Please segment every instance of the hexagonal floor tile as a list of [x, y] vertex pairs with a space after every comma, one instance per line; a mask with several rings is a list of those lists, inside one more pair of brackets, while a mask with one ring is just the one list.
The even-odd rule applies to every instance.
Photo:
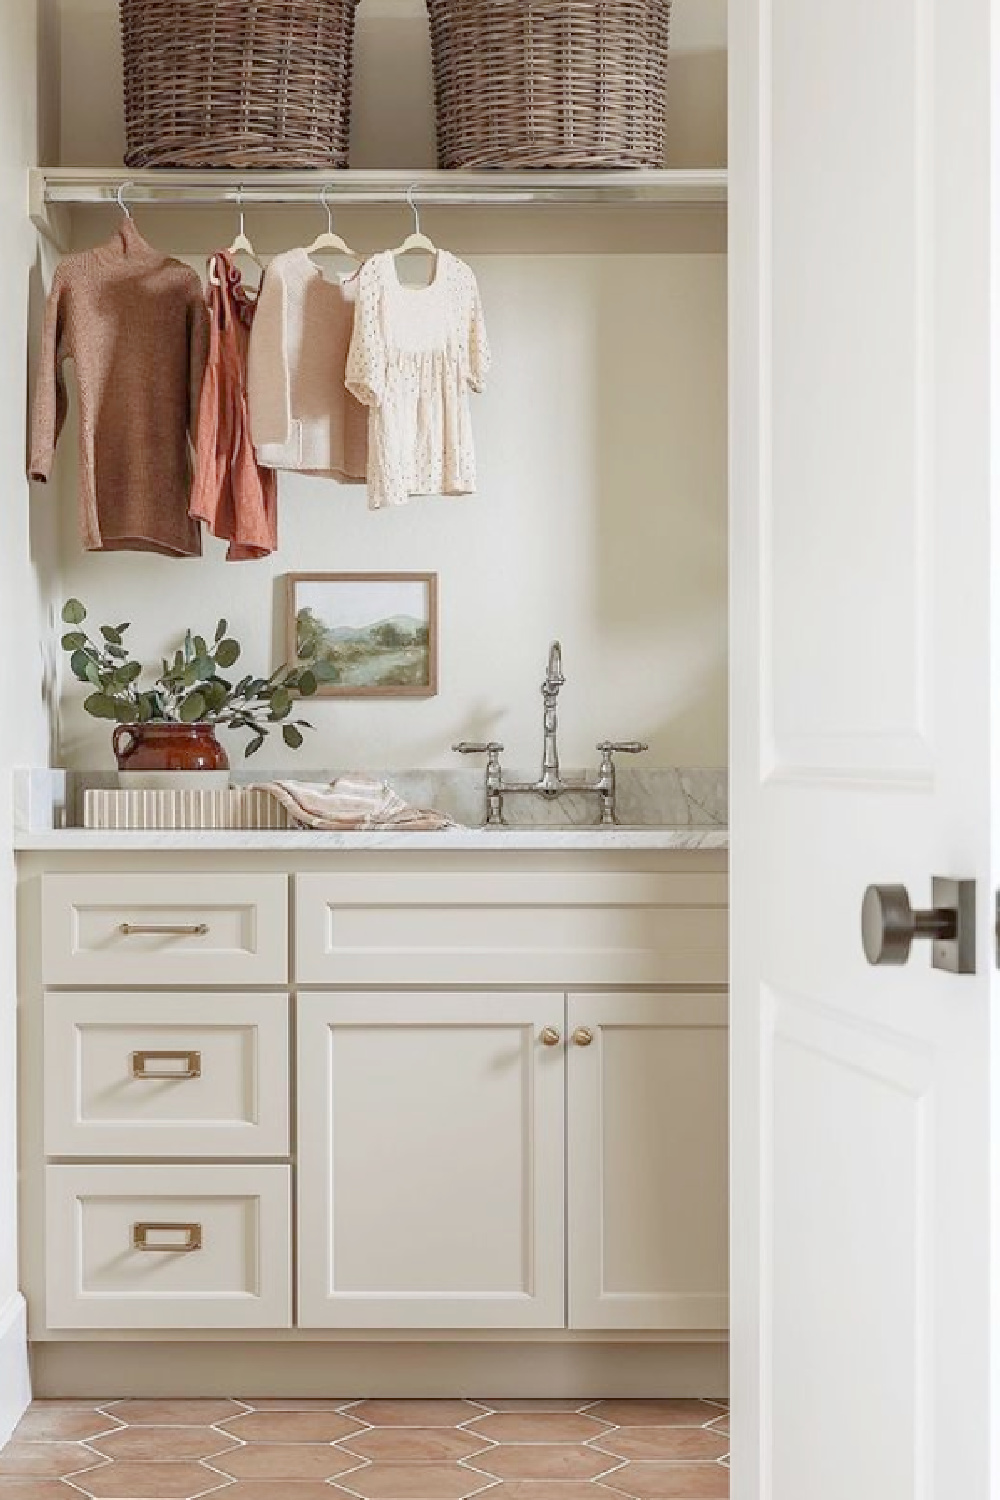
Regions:
[[582, 1398], [481, 1398], [481, 1404], [498, 1412], [576, 1412], [593, 1403], [592, 1399]]
[[590, 1480], [618, 1466], [618, 1460], [591, 1447], [567, 1444], [527, 1444], [499, 1446], [479, 1455], [475, 1461], [475, 1468], [506, 1480], [534, 1479], [555, 1481]]
[[547, 1444], [580, 1443], [599, 1436], [608, 1430], [608, 1424], [594, 1419], [591, 1415], [531, 1412], [527, 1413], [505, 1413], [485, 1417], [469, 1425], [466, 1430], [478, 1433], [504, 1443], [518, 1444], [529, 1443]]
[[374, 1426], [452, 1427], [486, 1413], [473, 1402], [461, 1399], [364, 1399], [357, 1405], [349, 1408], [349, 1415]]
[[207, 1427], [166, 1427], [141, 1426], [124, 1428], [115, 1433], [94, 1439], [90, 1445], [98, 1452], [116, 1461], [127, 1460], [142, 1462], [207, 1458], [237, 1446], [236, 1439], [223, 1432]]
[[700, 1427], [689, 1428], [673, 1427], [616, 1428], [593, 1445], [606, 1453], [621, 1459], [640, 1461], [716, 1460], [725, 1456], [729, 1447], [728, 1439], [718, 1431]]
[[488, 1485], [490, 1481], [482, 1475], [454, 1464], [414, 1463], [403, 1464], [375, 1463], [355, 1473], [343, 1481], [350, 1491], [366, 1500], [461, 1500]]
[[355, 1436], [342, 1439], [337, 1446], [367, 1459], [395, 1462], [443, 1462], [464, 1459], [491, 1447], [482, 1436], [456, 1428], [440, 1427], [423, 1428], [400, 1426], [365, 1429]]
[[337, 1476], [359, 1467], [360, 1460], [328, 1445], [308, 1444], [254, 1443], [234, 1450], [212, 1460], [212, 1467], [233, 1478], [252, 1480], [322, 1480]]
[[0, 1477], [0, 1500], [79, 1500], [79, 1491], [72, 1489], [60, 1480], [45, 1480], [11, 1477]]
[[217, 1424], [221, 1430], [247, 1442], [282, 1443], [329, 1443], [364, 1431], [362, 1424], [336, 1412], [322, 1411], [278, 1411], [251, 1413]]
[[284, 1480], [245, 1481], [238, 1481], [212, 1500], [264, 1500], [349, 1500], [345, 1493], [321, 1481], [300, 1481], [290, 1483]]
[[227, 1481], [221, 1476], [194, 1462], [162, 1462], [144, 1463], [127, 1461], [114, 1463], [73, 1480], [75, 1484], [95, 1500], [194, 1500], [226, 1485]]
[[642, 1462], [628, 1464], [601, 1482], [601, 1486], [611, 1488], [636, 1500], [728, 1500], [730, 1480], [729, 1470], [716, 1463], [678, 1463]]
[[39, 1403], [33, 1403], [18, 1425], [14, 1435], [17, 1439], [37, 1442], [66, 1441], [77, 1441], [118, 1429], [122, 1425], [95, 1409], [62, 1407], [52, 1410]]
[[117, 1419], [130, 1425], [205, 1426], [220, 1423], [239, 1414], [245, 1409], [235, 1401], [227, 1399], [193, 1399], [128, 1399], [112, 1403], [105, 1408]]
[[36, 1443], [13, 1440], [0, 1453], [0, 1474], [21, 1477], [60, 1478], [104, 1463], [104, 1459], [79, 1443], [71, 1442]]
[[619, 1399], [602, 1401], [587, 1409], [589, 1415], [618, 1426], [701, 1426], [725, 1413], [722, 1409], [702, 1400], [681, 1398], [677, 1399]]
[[487, 1492], [476, 1500], [621, 1500], [613, 1492], [601, 1489], [589, 1482], [522, 1480], [513, 1480], [504, 1482]]

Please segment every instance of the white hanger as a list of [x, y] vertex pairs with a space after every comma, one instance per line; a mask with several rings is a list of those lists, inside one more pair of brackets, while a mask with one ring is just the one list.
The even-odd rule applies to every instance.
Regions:
[[245, 231], [245, 215], [243, 203], [243, 190], [242, 185], [237, 192], [237, 202], [239, 209], [239, 229], [236, 237], [226, 252], [233, 257], [241, 253], [247, 255], [263, 271], [263, 265], [256, 253], [252, 244]]
[[406, 192], [406, 199], [414, 215], [414, 230], [401, 244], [393, 249], [391, 253], [398, 257], [414, 251], [422, 251], [436, 256], [439, 252], [437, 247], [430, 238], [422, 232], [419, 210], [415, 200], [415, 189], [412, 185]]
[[328, 226], [326, 231], [319, 234], [305, 249], [305, 253], [310, 257], [327, 250], [337, 252], [360, 263], [362, 257], [348, 245], [341, 235], [335, 232], [333, 225], [333, 213], [327, 195], [329, 190], [328, 185], [323, 185], [320, 196], [321, 205], [326, 210]]

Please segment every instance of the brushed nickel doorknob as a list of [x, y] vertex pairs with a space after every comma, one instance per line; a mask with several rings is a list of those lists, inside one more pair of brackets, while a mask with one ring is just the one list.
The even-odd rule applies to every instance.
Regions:
[[540, 1038], [543, 1044], [547, 1047], [554, 1047], [559, 1045], [561, 1041], [561, 1033], [555, 1028], [551, 1026], [547, 1026], [540, 1032]]
[[933, 883], [932, 908], [915, 911], [904, 885], [872, 885], [866, 889], [862, 906], [862, 940], [866, 958], [872, 966], [899, 966], [907, 964], [914, 940], [924, 939], [932, 941], [932, 962], [935, 967], [958, 973], [975, 973], [975, 882], [935, 879]]

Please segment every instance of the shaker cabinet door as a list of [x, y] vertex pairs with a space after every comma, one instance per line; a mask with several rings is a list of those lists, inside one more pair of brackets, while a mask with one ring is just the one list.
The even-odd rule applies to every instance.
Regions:
[[728, 1322], [727, 1205], [727, 997], [722, 994], [659, 993], [571, 995], [567, 1027], [569, 1320], [573, 1329], [721, 1330]]
[[302, 1327], [389, 1328], [555, 1328], [564, 1326], [564, 997], [554, 993], [475, 992], [311, 993], [298, 996], [299, 1322]]

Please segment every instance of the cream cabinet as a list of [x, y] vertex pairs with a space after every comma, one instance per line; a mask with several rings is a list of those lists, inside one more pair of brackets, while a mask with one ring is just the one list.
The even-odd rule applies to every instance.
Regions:
[[564, 1323], [564, 1150], [563, 997], [558, 994], [460, 993], [323, 993], [298, 995], [299, 1203], [299, 1321], [306, 1327], [449, 1328], [558, 1328]]
[[725, 996], [661, 992], [574, 994], [568, 1000], [567, 1112], [568, 1120], [568, 1273], [570, 1326], [581, 1329], [725, 1329], [728, 1325], [728, 1235], [727, 1120], [728, 1022]]
[[300, 995], [298, 1004], [299, 1168], [299, 1319], [302, 1326], [713, 1330], [727, 1327], [727, 1008], [724, 996], [664, 993], [571, 995], [466, 991], [434, 994], [401, 992]]
[[22, 951], [38, 953], [22, 975], [22, 1141], [26, 1205], [22, 1251], [33, 1337], [44, 1340], [189, 1329], [196, 1338], [250, 1329], [350, 1336], [549, 1334], [552, 1339], [620, 1333], [721, 1336], [726, 1326], [726, 879], [723, 861], [693, 856], [521, 859], [495, 854], [326, 859], [292, 854], [184, 862], [152, 854], [126, 868], [89, 868], [81, 859], [22, 873]]

